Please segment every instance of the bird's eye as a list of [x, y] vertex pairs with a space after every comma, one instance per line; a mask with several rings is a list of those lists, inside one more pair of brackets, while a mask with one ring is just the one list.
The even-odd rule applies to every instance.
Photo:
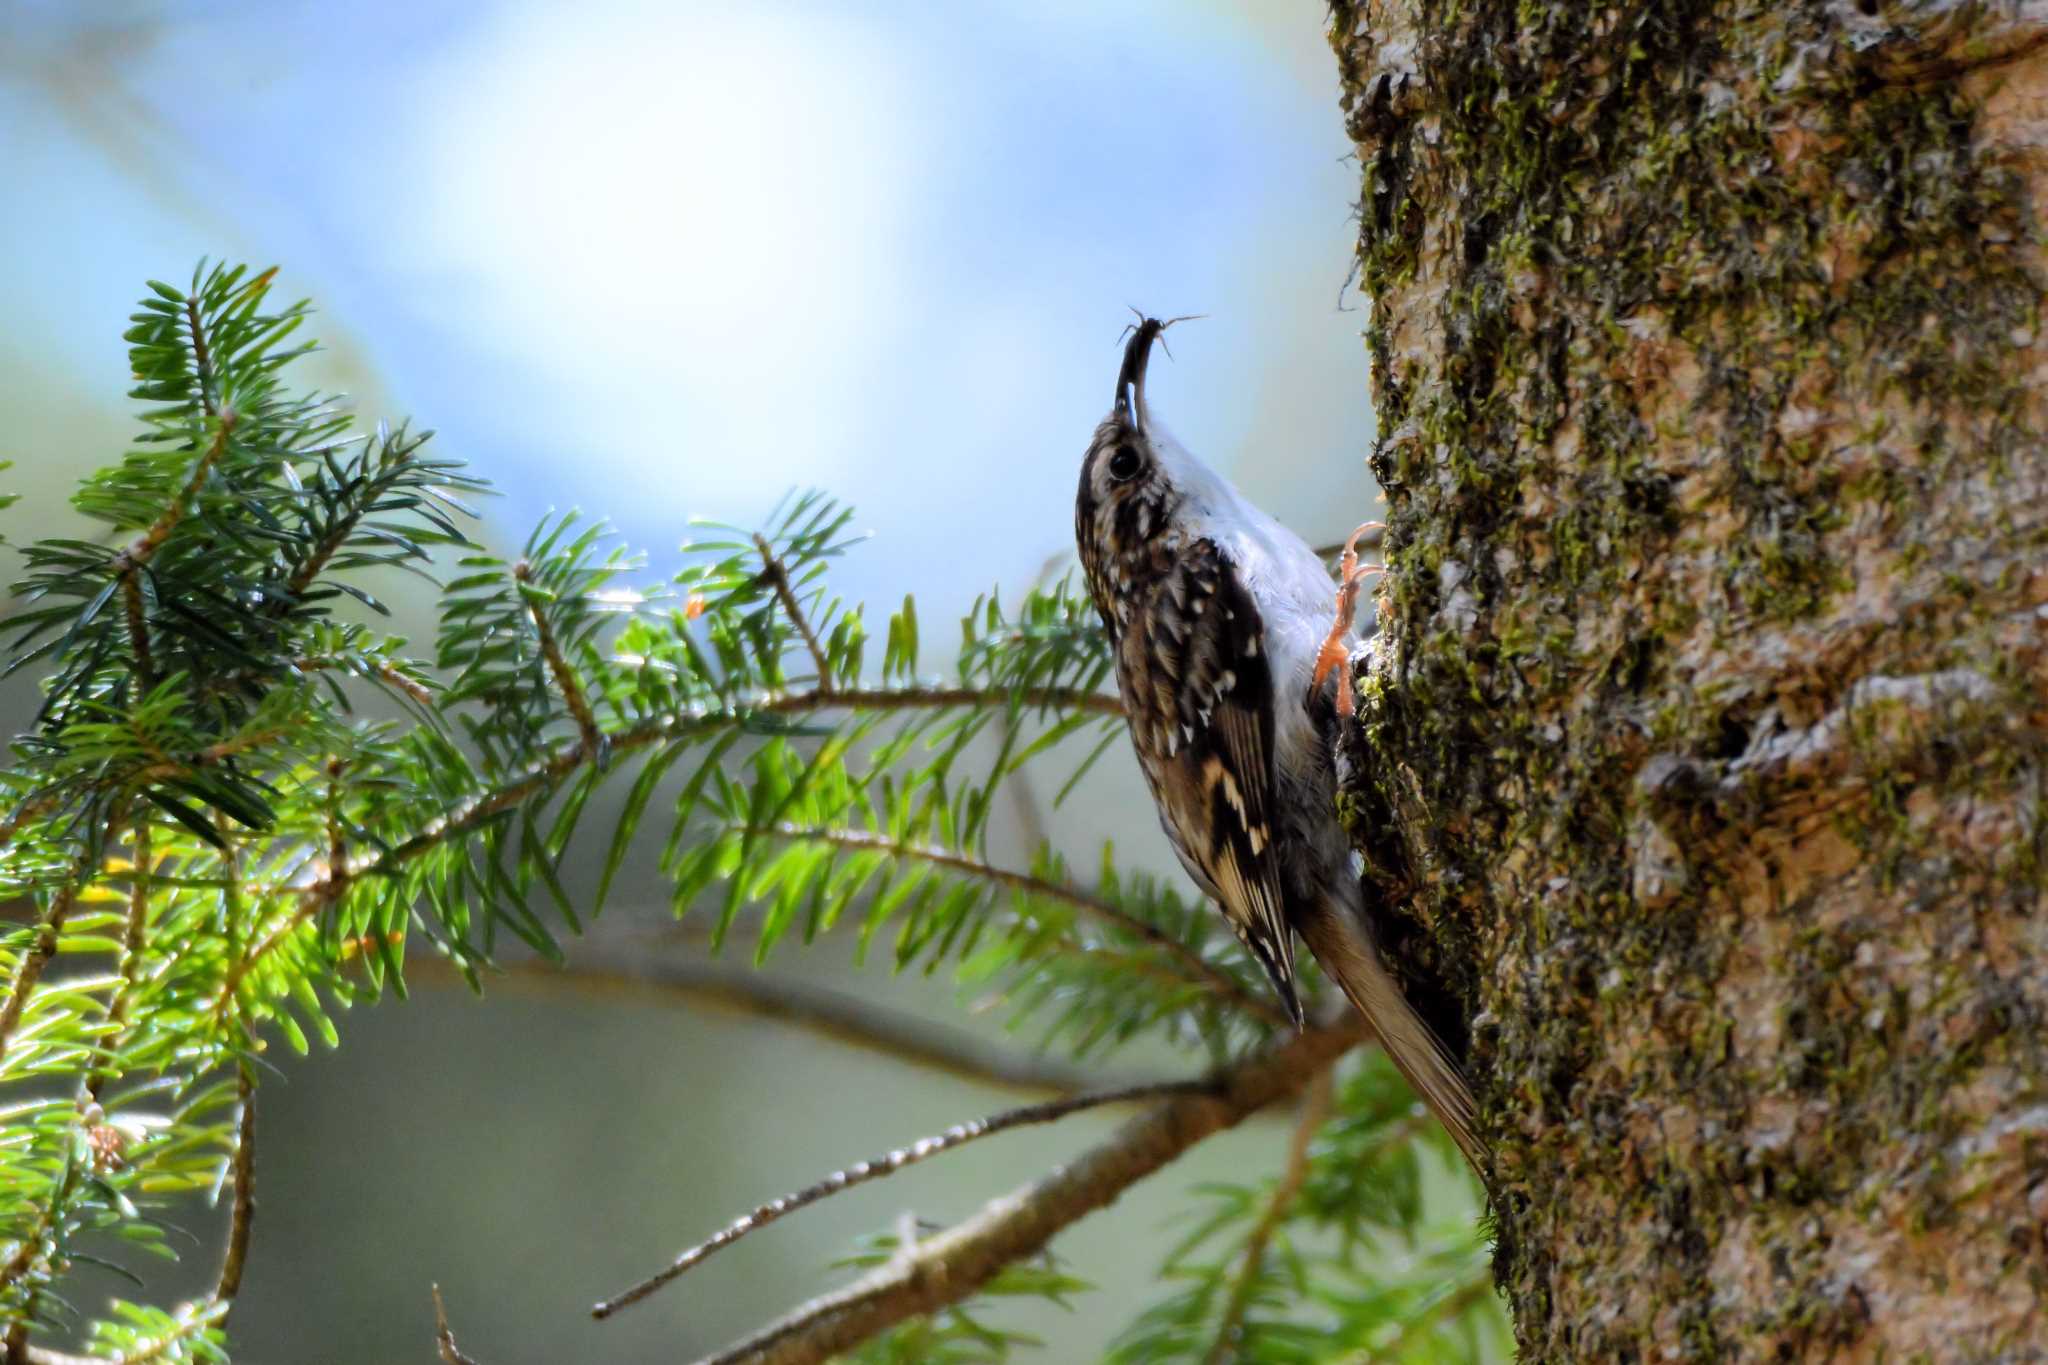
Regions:
[[1133, 446], [1123, 445], [1116, 449], [1109, 462], [1108, 470], [1112, 479], [1119, 482], [1126, 481], [1136, 476], [1142, 467], [1143, 460]]

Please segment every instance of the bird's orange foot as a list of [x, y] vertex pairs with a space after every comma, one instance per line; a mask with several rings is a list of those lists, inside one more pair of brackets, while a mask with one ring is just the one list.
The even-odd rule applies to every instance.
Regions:
[[1348, 717], [1355, 713], [1355, 702], [1348, 666], [1348, 653], [1343, 642], [1350, 631], [1363, 578], [1371, 573], [1386, 571], [1384, 565], [1359, 563], [1356, 548], [1357, 540], [1368, 530], [1385, 529], [1383, 523], [1369, 521], [1355, 530], [1348, 539], [1340, 560], [1335, 620], [1318, 654], [1312, 678], [1312, 692], [1320, 689], [1325, 679], [1334, 670], [1337, 674], [1336, 710], [1338, 715]]

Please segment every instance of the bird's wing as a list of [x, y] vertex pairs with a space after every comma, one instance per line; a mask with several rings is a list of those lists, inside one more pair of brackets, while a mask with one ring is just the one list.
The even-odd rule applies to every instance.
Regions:
[[1292, 1016], [1300, 1017], [1273, 822], [1273, 683], [1261, 616], [1234, 563], [1214, 542], [1202, 539], [1183, 552], [1119, 640], [1120, 668], [1134, 741], [1161, 810], [1162, 822], [1191, 873], [1218, 902], [1238, 935], [1266, 970]]

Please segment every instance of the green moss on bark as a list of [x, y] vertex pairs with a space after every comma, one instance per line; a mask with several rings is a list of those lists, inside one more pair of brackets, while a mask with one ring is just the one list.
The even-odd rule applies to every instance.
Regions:
[[[2039, 660], [1996, 638], [2000, 624], [2033, 607], [2024, 554], [2042, 546], [2042, 512], [1986, 490], [2043, 486], [2028, 347], [2041, 322], [2023, 184], [1979, 153], [1976, 103], [1952, 79], [1888, 84], [1844, 7], [1665, 3], [1603, 9], [1530, 0], [1518, 5], [1332, 6], [1332, 31], [1363, 169], [1361, 277], [1375, 305], [1368, 343], [1383, 438], [1373, 460], [1391, 509], [1382, 640], [1361, 685], [1361, 762], [1343, 807], [1394, 912], [1420, 927], [1405, 949], [1470, 1010], [1484, 1107], [1497, 1136], [1498, 1269], [1531, 1359], [1726, 1359], [1769, 1350], [1794, 1358], [1876, 1340], [1868, 1298], [1908, 1273], [1855, 1276], [1836, 1217], [1947, 1228], [1983, 1191], [1941, 1156], [1987, 1122], [1987, 1077], [2019, 1095], [2043, 1081], [2044, 990], [2000, 957], [2026, 934], [1983, 917], [2043, 915], [2042, 735]], [[1863, 712], [1857, 680], [1975, 669], [1983, 691]], [[1833, 716], [1843, 759], [1814, 771], [1769, 756]], [[2011, 827], [1995, 856], [1968, 828], [1977, 808]]]

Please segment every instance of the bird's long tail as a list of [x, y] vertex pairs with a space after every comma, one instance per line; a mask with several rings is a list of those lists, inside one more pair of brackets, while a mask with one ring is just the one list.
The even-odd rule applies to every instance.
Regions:
[[1357, 910], [1327, 899], [1295, 926], [1321, 966], [1371, 1025], [1390, 1059], [1451, 1135], [1476, 1170], [1484, 1171], [1485, 1146], [1474, 1130], [1475, 1102], [1459, 1067], [1426, 1021], [1414, 1010], [1391, 975]]

